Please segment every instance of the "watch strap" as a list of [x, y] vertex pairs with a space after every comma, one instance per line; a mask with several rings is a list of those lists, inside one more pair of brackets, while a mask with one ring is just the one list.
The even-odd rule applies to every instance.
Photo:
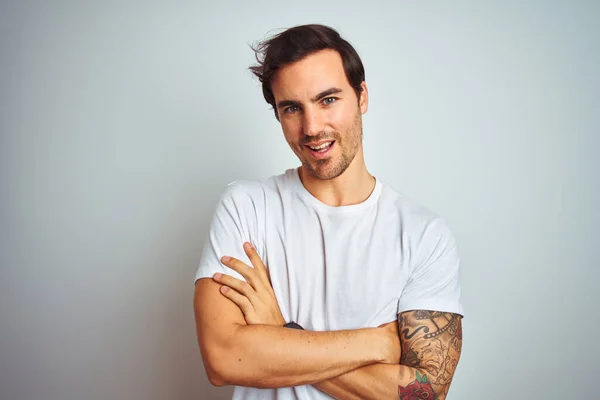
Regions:
[[304, 330], [304, 328], [295, 322], [291, 321], [282, 326], [288, 328]]

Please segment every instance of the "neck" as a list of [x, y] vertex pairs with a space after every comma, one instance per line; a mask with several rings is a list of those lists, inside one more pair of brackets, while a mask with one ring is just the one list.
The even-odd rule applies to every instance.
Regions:
[[313, 176], [302, 166], [297, 170], [301, 181], [308, 192], [323, 203], [330, 206], [344, 206], [362, 203], [368, 198], [374, 189], [376, 180], [368, 171], [364, 162], [362, 151], [359, 151], [350, 165], [342, 174], [335, 178], [328, 180], [317, 179]]

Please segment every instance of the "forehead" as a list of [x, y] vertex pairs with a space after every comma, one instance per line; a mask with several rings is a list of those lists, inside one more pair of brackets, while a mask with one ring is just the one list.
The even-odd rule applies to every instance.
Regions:
[[272, 82], [272, 90], [276, 100], [309, 98], [322, 91], [331, 87], [338, 87], [344, 89], [350, 88], [344, 71], [342, 59], [338, 52], [334, 50], [323, 50], [312, 54], [298, 61], [283, 67], [277, 71]]

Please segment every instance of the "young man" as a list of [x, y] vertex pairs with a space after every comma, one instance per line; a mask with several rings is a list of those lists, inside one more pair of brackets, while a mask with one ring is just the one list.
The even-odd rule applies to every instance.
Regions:
[[362, 62], [351, 45], [330, 28], [320, 25], [308, 25], [291, 28], [262, 43], [256, 50], [259, 64], [251, 68], [261, 81], [265, 100], [271, 104], [289, 145], [302, 163], [300, 167], [261, 181], [237, 181], [230, 184], [218, 203], [196, 277], [195, 312], [199, 344], [208, 378], [215, 385], [236, 385], [233, 399], [445, 399], [460, 355], [462, 342], [459, 264], [454, 236], [441, 218], [424, 208], [412, 203], [366, 171], [362, 143], [362, 115], [368, 110], [368, 94]]

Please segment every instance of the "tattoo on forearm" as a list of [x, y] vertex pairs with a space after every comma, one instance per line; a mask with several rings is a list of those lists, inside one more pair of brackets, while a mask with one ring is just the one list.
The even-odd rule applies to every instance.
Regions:
[[431, 385], [427, 380], [427, 375], [420, 376], [419, 372], [416, 372], [416, 380], [411, 383], [405, 387], [399, 386], [398, 391], [399, 399], [402, 400], [422, 400], [420, 399], [437, 400], [438, 399]]
[[462, 345], [462, 335], [461, 316], [451, 313], [423, 310], [419, 310], [411, 312], [406, 312], [399, 316], [399, 328], [402, 347], [401, 364], [418, 369], [422, 374], [417, 371], [416, 380], [405, 387], [399, 386], [398, 391], [400, 400], [421, 399], [444, 399], [447, 393], [457, 364], [459, 359]]

